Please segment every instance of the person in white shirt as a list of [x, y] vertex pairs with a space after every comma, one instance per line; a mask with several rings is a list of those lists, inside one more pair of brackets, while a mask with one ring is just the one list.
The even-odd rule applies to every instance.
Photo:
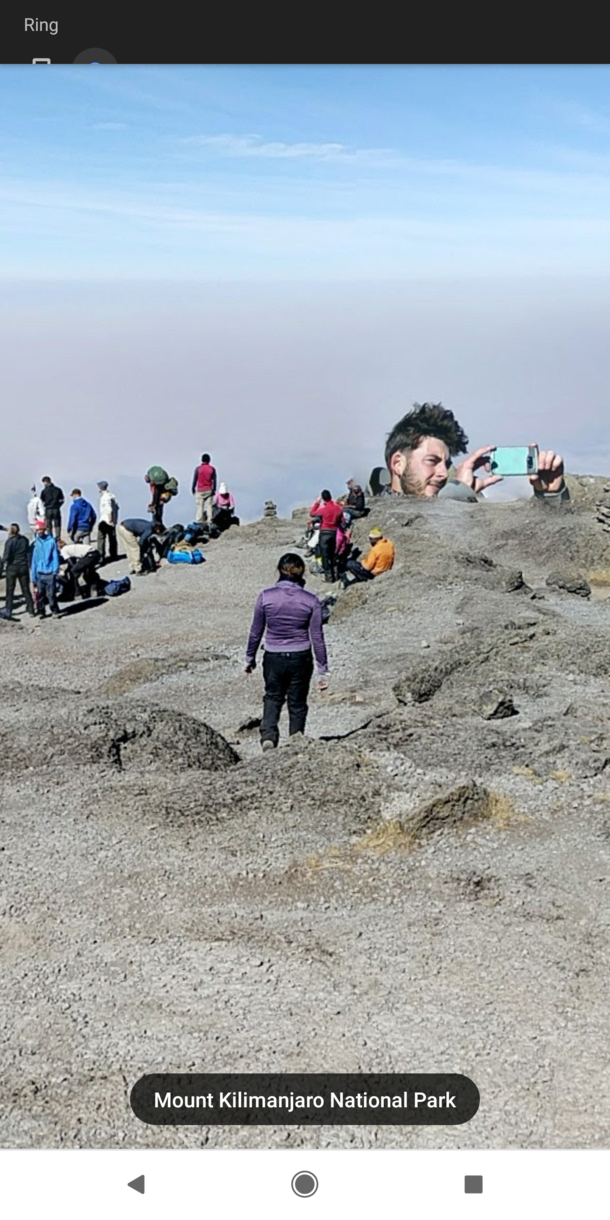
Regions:
[[27, 515], [30, 532], [34, 539], [36, 535], [34, 524], [36, 520], [45, 518], [45, 510], [42, 501], [36, 492], [36, 487], [34, 484], [31, 489], [32, 495], [27, 505]]
[[98, 519], [97, 550], [98, 549], [104, 563], [106, 559], [106, 542], [108, 542], [108, 561], [113, 562], [117, 560], [118, 551], [117, 544], [117, 526], [119, 510], [119, 506], [116, 496], [109, 490], [108, 481], [99, 481], [97, 485], [100, 492], [100, 499]]

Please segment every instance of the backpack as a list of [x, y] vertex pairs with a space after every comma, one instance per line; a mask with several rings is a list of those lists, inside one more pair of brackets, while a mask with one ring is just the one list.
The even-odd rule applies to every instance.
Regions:
[[178, 494], [179, 486], [177, 479], [173, 477], [168, 477], [165, 484], [164, 491], [171, 496], [175, 496]]
[[162, 557], [166, 558], [169, 550], [182, 541], [185, 537], [185, 527], [181, 524], [174, 524], [163, 536], [161, 547], [161, 551]]
[[325, 624], [329, 621], [332, 609], [338, 598], [334, 595], [328, 595], [321, 601], [322, 617], [322, 623]]
[[128, 575], [123, 578], [107, 582], [105, 588], [105, 596], [111, 597], [120, 595], [131, 590], [131, 581]]
[[190, 549], [186, 550], [172, 548], [167, 552], [167, 561], [174, 564], [178, 563], [197, 564], [205, 563], [205, 557], [199, 549]]
[[209, 535], [209, 531], [206, 524], [195, 522], [190, 522], [185, 528], [183, 535], [185, 541], [191, 545], [207, 541]]
[[150, 482], [157, 486], [162, 486], [166, 484], [169, 478], [167, 473], [161, 466], [153, 466], [148, 470], [147, 475]]

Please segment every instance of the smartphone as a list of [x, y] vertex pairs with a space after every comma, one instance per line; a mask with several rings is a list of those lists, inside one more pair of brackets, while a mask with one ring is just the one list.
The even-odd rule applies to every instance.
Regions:
[[490, 454], [489, 469], [491, 474], [504, 477], [511, 476], [529, 476], [537, 473], [538, 467], [538, 447], [534, 445], [518, 447], [498, 447]]

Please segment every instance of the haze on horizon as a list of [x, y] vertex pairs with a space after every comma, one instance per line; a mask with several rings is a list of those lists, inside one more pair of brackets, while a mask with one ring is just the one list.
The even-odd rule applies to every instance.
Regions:
[[[610, 473], [609, 353], [610, 175], [610, 69], [603, 67], [103, 67], [0, 68], [0, 317], [2, 340], [2, 514], [47, 472], [69, 492], [75, 484], [93, 499], [99, 477], [118, 483], [126, 515], [145, 510], [144, 471], [159, 462], [180, 479], [181, 497], [174, 509], [187, 516], [192, 469], [207, 448], [247, 519], [261, 516], [264, 499], [274, 498], [282, 513], [311, 500], [324, 484], [339, 493], [350, 474], [365, 482], [373, 465], [381, 464], [386, 433], [414, 401], [439, 400], [456, 411], [473, 445], [538, 443], [564, 452], [570, 470]], [[496, 494], [524, 494], [514, 483]]]

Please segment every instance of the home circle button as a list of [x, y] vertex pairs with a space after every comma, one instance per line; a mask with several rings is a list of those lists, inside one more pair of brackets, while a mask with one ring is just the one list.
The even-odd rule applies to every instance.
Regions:
[[309, 1197], [316, 1193], [318, 1186], [318, 1180], [314, 1174], [307, 1171], [296, 1173], [292, 1180], [292, 1190], [300, 1197]]

